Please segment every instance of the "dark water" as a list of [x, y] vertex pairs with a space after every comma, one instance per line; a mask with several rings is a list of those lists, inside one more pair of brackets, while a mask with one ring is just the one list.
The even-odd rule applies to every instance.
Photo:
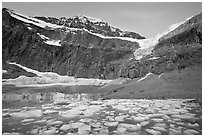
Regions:
[[[95, 86], [71, 86], [67, 87], [59, 86], [48, 87], [38, 88], [24, 88], [9, 86], [5, 86], [3, 87], [2, 100], [2, 107], [3, 109], [10, 108], [16, 108], [28, 106], [29, 107], [39, 106], [43, 104], [57, 102], [55, 101], [60, 101], [64, 100], [64, 102], [70, 102], [70, 100], [74, 100], [79, 99], [79, 100], [86, 96], [87, 97], [96, 100], [98, 95], [96, 92], [97, 87]], [[88, 92], [89, 94], [84, 95], [84, 93], [86, 93]]]

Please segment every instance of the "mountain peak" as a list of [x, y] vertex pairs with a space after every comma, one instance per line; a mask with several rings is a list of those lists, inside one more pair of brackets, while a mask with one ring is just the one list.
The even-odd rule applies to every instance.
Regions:
[[79, 16], [75, 16], [72, 18], [77, 18], [83, 21], [87, 22], [88, 19], [90, 22], [96, 23], [99, 22], [104, 22], [104, 23], [106, 22], [100, 19], [91, 17], [84, 15], [77, 15]]

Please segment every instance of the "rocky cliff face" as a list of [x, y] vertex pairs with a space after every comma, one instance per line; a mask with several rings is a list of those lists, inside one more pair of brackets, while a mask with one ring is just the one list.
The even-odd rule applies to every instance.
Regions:
[[[78, 77], [93, 78], [98, 78], [109, 79], [118, 77], [120, 68], [121, 64], [122, 65], [133, 56], [133, 52], [140, 46], [135, 40], [137, 39], [126, 40], [125, 38], [119, 38], [114, 35], [114, 37], [109, 37], [102, 35], [100, 33], [94, 33], [90, 31], [85, 28], [72, 28], [65, 26], [67, 25], [62, 26], [59, 22], [57, 24], [53, 24], [45, 21], [34, 18], [29, 17], [19, 14], [7, 9], [3, 9], [2, 14], [2, 32], [3, 36], [2, 37], [3, 43], [2, 47], [3, 69], [7, 69], [8, 67], [7, 61], [14, 62], [33, 69], [41, 71], [48, 71], [55, 72], [61, 75], [66, 75]], [[6, 74], [3, 75], [7, 77], [13, 77], [11, 71], [10, 71]], [[19, 75], [23, 73], [19, 70]], [[131, 35], [131, 33], [127, 33], [127, 35]], [[16, 78], [18, 75], [15, 75]]]
[[202, 63], [202, 14], [199, 14], [191, 18], [176, 28], [160, 38], [155, 46], [152, 47], [152, 49], [151, 53], [141, 59], [137, 60], [135, 59], [131, 60], [121, 69], [123, 77], [128, 77], [133, 78], [142, 76], [148, 73], [148, 72], [152, 72], [157, 74], [161, 74], [161, 73], [170, 71], [175, 70], [181, 71], [183, 69], [194, 65], [198, 65]]

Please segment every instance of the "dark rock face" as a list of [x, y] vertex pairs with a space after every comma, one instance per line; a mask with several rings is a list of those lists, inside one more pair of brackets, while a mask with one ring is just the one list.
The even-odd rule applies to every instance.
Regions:
[[[9, 12], [5, 9], [3, 9], [2, 37], [3, 42], [2, 51], [2, 57], [5, 63], [3, 63], [3, 70], [5, 67], [6, 61], [15, 62], [27, 67], [30, 68], [41, 71], [48, 71], [55, 72], [61, 75], [66, 75], [78, 77], [93, 78], [97, 78], [110, 79], [118, 77], [120, 66], [133, 56], [133, 53], [139, 46], [137, 42], [132, 42], [125, 40], [114, 38], [108, 39], [100, 37], [82, 29], [70, 29], [65, 27], [61, 28], [50, 29], [49, 27], [42, 28], [37, 26], [30, 23], [26, 23], [11, 16]], [[56, 40], [60, 41], [61, 46], [50, 45], [45, 42], [46, 40], [42, 38], [42, 36], [46, 37], [51, 40]], [[19, 75], [15, 75], [16, 78]]]
[[[160, 73], [176, 70], [180, 71], [185, 68], [192, 66], [197, 65], [202, 63], [202, 14], [200, 14], [193, 17], [189, 20], [179, 26], [179, 27], [160, 38], [159, 42], [156, 44], [151, 54], [143, 58], [139, 61], [134, 59], [130, 61], [125, 65], [121, 68], [121, 76], [125, 77], [134, 78], [138, 77], [143, 76], [149, 72], [151, 72], [157, 74], [162, 74]], [[157, 57], [157, 59], [150, 59], [153, 57]]]

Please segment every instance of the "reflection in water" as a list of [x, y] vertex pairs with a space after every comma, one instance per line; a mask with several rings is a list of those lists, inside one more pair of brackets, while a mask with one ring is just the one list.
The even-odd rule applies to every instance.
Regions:
[[3, 102], [8, 102], [6, 103], [13, 102], [25, 102], [42, 103], [51, 103], [68, 102], [72, 102], [84, 100], [89, 98], [88, 97], [87, 94], [82, 93], [78, 94], [68, 94], [57, 92], [49, 92], [45, 93], [39, 92], [26, 92], [22, 93], [24, 92], [20, 93], [4, 93], [2, 94], [2, 98]]

